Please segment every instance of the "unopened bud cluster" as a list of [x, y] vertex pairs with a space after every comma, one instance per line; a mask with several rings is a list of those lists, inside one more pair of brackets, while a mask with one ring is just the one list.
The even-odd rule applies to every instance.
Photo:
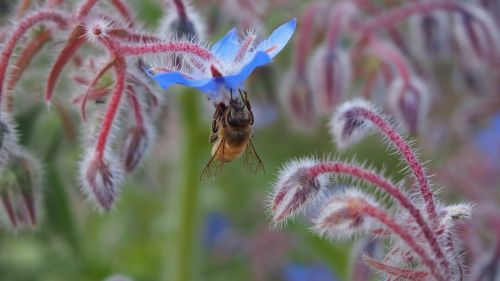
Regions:
[[[457, 238], [456, 227], [460, 222], [469, 218], [471, 214], [471, 205], [465, 203], [447, 206], [438, 203], [430, 186], [429, 178], [412, 148], [386, 117], [381, 114], [368, 101], [354, 100], [341, 105], [332, 116], [330, 125], [333, 137], [339, 147], [345, 148], [359, 141], [371, 132], [379, 132], [399, 155], [411, 173], [408, 177], [418, 186], [420, 198], [410, 196], [404, 186], [394, 183], [376, 171], [357, 164], [326, 159], [320, 160], [307, 158], [299, 160], [294, 160], [284, 165], [272, 192], [270, 208], [273, 220], [277, 224], [308, 209], [314, 210], [312, 220], [312, 231], [335, 240], [349, 239], [361, 235], [370, 235], [389, 240], [390, 246], [380, 260], [366, 255], [364, 259], [367, 264], [390, 279], [429, 280], [462, 280], [464, 276], [464, 266], [460, 257], [460, 242]], [[393, 207], [388, 209], [378, 201], [376, 197], [358, 187], [351, 187], [342, 181], [346, 176], [371, 185], [391, 199]]]

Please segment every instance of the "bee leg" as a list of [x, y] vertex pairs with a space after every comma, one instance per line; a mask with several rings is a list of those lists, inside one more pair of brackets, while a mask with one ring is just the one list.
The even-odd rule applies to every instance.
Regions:
[[218, 136], [216, 133], [212, 133], [210, 136], [209, 140], [209, 144], [210, 142], [211, 144], [215, 142], [216, 140], [217, 142]]

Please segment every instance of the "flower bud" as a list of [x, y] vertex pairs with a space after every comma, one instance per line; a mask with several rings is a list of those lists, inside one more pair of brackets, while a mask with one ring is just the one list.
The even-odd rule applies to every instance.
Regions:
[[273, 220], [277, 222], [281, 221], [305, 210], [320, 194], [320, 185], [318, 180], [308, 174], [308, 169], [316, 164], [316, 160], [310, 159], [300, 159], [302, 160], [291, 161], [282, 168], [277, 181], [274, 186], [274, 190], [271, 197], [271, 212], [273, 216]]
[[314, 127], [316, 120], [316, 116], [314, 105], [312, 92], [306, 77], [299, 75], [292, 71], [287, 73], [282, 84], [280, 95], [281, 101], [285, 109], [287, 114], [291, 119], [291, 124], [298, 129], [305, 129]]
[[414, 134], [421, 130], [428, 113], [430, 95], [426, 86], [423, 81], [416, 77], [412, 77], [412, 78], [407, 86], [402, 79], [394, 79], [391, 83], [388, 93], [388, 102], [392, 112], [405, 126], [410, 133]]
[[411, 43], [409, 45], [412, 51], [418, 59], [418, 60], [427, 64], [431, 63], [437, 59], [446, 59], [450, 52], [451, 32], [448, 15], [443, 12], [435, 12], [433, 13], [429, 13], [422, 15], [416, 15], [411, 17], [409, 23], [409, 32]]
[[174, 34], [179, 39], [188, 39], [186, 40], [196, 39], [200, 40], [203, 39], [204, 29], [203, 22], [195, 9], [183, 0], [169, 0], [170, 4], [168, 10], [169, 12], [161, 24], [160, 29], [160, 34], [164, 34], [164, 38], [168, 34]]
[[349, 61], [349, 57], [346, 51], [340, 48], [332, 49], [328, 49], [325, 44], [319, 47], [318, 47], [310, 61], [308, 69], [309, 81], [311, 81], [312, 91], [315, 98], [316, 106], [322, 113], [330, 113], [337, 104], [339, 102], [346, 96], [351, 80], [351, 66]]
[[39, 161], [26, 151], [19, 150], [10, 156], [8, 163], [2, 172], [0, 178], [0, 193], [1, 203], [5, 212], [6, 224], [9, 228], [15, 230], [29, 227], [31, 228], [37, 225], [40, 216], [41, 186], [41, 177], [42, 171]]
[[343, 103], [332, 116], [329, 123], [330, 131], [336, 143], [338, 148], [343, 149], [360, 141], [369, 133], [373, 127], [372, 123], [365, 120], [361, 114], [359, 109], [365, 109], [373, 111], [371, 104], [364, 100], [357, 99]]
[[151, 146], [153, 139], [154, 132], [152, 127], [147, 125], [146, 127], [141, 127], [137, 126], [131, 127], [127, 130], [122, 146], [122, 154], [121, 152], [122, 161], [124, 165], [124, 169], [127, 174], [133, 171], [141, 161], [148, 151]]
[[365, 194], [354, 189], [350, 189], [343, 194], [336, 196], [332, 196], [323, 207], [321, 212], [314, 221], [313, 230], [321, 235], [326, 235], [333, 239], [349, 239], [357, 234], [366, 232], [370, 228], [371, 224], [370, 220], [365, 215], [361, 209], [368, 201], [370, 205], [374, 206], [378, 205], [374, 201]]
[[123, 172], [121, 163], [116, 158], [116, 157], [107, 151], [100, 157], [94, 153], [92, 149], [89, 150], [84, 158], [81, 165], [81, 176], [82, 188], [88, 199], [97, 206], [102, 208], [105, 211], [109, 211], [111, 208], [119, 192], [119, 189], [123, 179]]
[[2, 114], [0, 120], [0, 168], [7, 164], [9, 156], [16, 152], [18, 148], [18, 138], [17, 131], [11, 118], [12, 117]]

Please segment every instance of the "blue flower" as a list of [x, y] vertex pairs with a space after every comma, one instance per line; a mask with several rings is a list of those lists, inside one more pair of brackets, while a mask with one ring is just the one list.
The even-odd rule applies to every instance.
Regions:
[[320, 264], [308, 265], [304, 265], [292, 263], [286, 266], [284, 270], [284, 280], [287, 281], [335, 281], [339, 280], [334, 274], [326, 265]]
[[254, 43], [255, 35], [250, 33], [243, 40], [239, 40], [236, 28], [230, 31], [210, 48], [210, 52], [213, 53], [214, 59], [207, 61], [188, 56], [184, 57], [182, 61], [182, 67], [176, 67], [177, 63], [173, 63], [165, 65], [160, 65], [147, 70], [147, 74], [159, 84], [163, 89], [167, 89], [173, 84], [179, 84], [198, 89], [208, 94], [211, 99], [217, 99], [221, 92], [225, 92], [241, 88], [243, 83], [255, 68], [268, 64], [284, 47], [294, 33], [296, 25], [296, 19], [292, 19], [279, 27], [265, 40], [257, 44]]

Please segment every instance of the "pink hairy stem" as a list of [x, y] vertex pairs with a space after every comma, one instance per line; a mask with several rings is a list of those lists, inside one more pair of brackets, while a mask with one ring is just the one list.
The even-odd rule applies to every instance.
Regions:
[[380, 41], [373, 37], [371, 37], [368, 43], [368, 48], [370, 48], [370, 53], [372, 53], [386, 63], [394, 65], [400, 74], [404, 84], [404, 88], [407, 88], [410, 84], [410, 76], [411, 76], [409, 67], [408, 62], [404, 59], [403, 55], [396, 50], [385, 43]]
[[70, 35], [64, 47], [60, 52], [49, 73], [47, 80], [45, 95], [45, 101], [49, 103], [52, 98], [55, 85], [65, 65], [69, 62], [71, 58], [78, 49], [84, 44], [86, 40], [84, 35], [85, 33], [83, 26], [77, 25], [73, 30]]
[[386, 264], [382, 262], [372, 258], [368, 256], [364, 256], [363, 259], [369, 266], [375, 269], [385, 273], [394, 277], [401, 278], [406, 280], [419, 281], [423, 281], [427, 279], [429, 274], [428, 272], [407, 268], [401, 268]]
[[184, 0], [172, 0], [173, 3], [180, 19], [185, 20], [187, 19], [186, 7], [184, 2], [182, 1]]
[[43, 10], [35, 13], [31, 15], [26, 17], [17, 24], [14, 30], [8, 38], [4, 45], [3, 51], [0, 56], [0, 109], [3, 95], [3, 87], [8, 65], [9, 60], [13, 53], [14, 49], [18, 42], [26, 32], [28, 30], [37, 24], [48, 22], [56, 22], [61, 29], [66, 25], [67, 21], [65, 16], [59, 13], [54, 11], [49, 11]]
[[433, 194], [428, 183], [427, 176], [422, 166], [418, 160], [415, 154], [409, 145], [396, 130], [379, 115], [367, 109], [359, 107], [355, 109], [361, 117], [372, 122], [377, 127], [382, 131], [395, 146], [400, 154], [405, 158], [413, 174], [419, 185], [421, 194], [425, 202], [427, 215], [431, 222], [431, 227], [439, 226]]
[[436, 263], [427, 254], [424, 248], [416, 242], [412, 236], [400, 225], [384, 211], [372, 205], [365, 201], [361, 201], [357, 207], [358, 211], [370, 217], [375, 219], [384, 225], [403, 240], [417, 255], [421, 260], [423, 264], [428, 268], [436, 280], [444, 281], [445, 279]]
[[299, 27], [297, 34], [297, 44], [295, 56], [297, 67], [296, 68], [300, 75], [303, 75], [306, 70], [306, 63], [308, 52], [310, 48], [313, 35], [315, 21], [319, 12], [321, 8], [325, 6], [317, 2], [310, 5], [305, 12], [303, 16], [301, 21], [302, 23]]
[[82, 120], [86, 122], [86, 104], [88, 100], [88, 98], [91, 94], [94, 89], [95, 86], [105, 73], [115, 64], [116, 60], [116, 58], [112, 58], [110, 61], [103, 66], [92, 80], [88, 85], [86, 93], [84, 96], [80, 107]]
[[150, 43], [139, 45], [127, 45], [113, 40], [113, 43], [116, 47], [116, 51], [120, 54], [125, 56], [128, 55], [140, 55], [157, 53], [168, 52], [175, 52], [186, 53], [194, 55], [204, 60], [208, 61], [215, 60], [213, 53], [206, 49], [201, 47], [197, 44], [182, 42], [166, 42]]
[[41, 33], [36, 35], [31, 41], [27, 43], [23, 50], [20, 53], [16, 61], [13, 65], [12, 71], [10, 72], [9, 79], [7, 85], [7, 89], [5, 93], [5, 98], [7, 102], [7, 112], [12, 112], [13, 108], [13, 92], [16, 85], [20, 79], [22, 75], [34, 56], [38, 53], [41, 49], [52, 37], [52, 32], [48, 29], [44, 29]]
[[416, 206], [413, 203], [399, 188], [389, 181], [373, 172], [355, 165], [338, 162], [330, 162], [328, 163], [320, 163], [308, 169], [308, 175], [311, 179], [327, 173], [346, 174], [366, 181], [383, 190], [400, 203], [402, 207], [406, 209], [413, 218], [422, 231], [434, 254], [440, 261], [442, 266], [449, 272], [449, 264], [438, 242], [436, 237]]

